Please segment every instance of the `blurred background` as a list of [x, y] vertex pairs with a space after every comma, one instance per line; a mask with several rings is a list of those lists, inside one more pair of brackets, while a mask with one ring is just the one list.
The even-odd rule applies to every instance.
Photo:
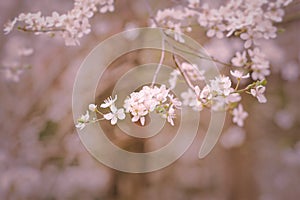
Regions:
[[[155, 172], [143, 174], [132, 174], [115, 171], [94, 160], [81, 143], [77, 134], [72, 117], [72, 91], [76, 73], [84, 59], [97, 44], [112, 35], [127, 29], [137, 27], [145, 27], [149, 25], [149, 17], [144, 1], [116, 0], [115, 12], [97, 15], [91, 20], [92, 32], [81, 40], [81, 46], [66, 47], [61, 38], [53, 38], [15, 31], [8, 35], [0, 34], [0, 53], [1, 65], [9, 60], [14, 60], [17, 52], [22, 47], [34, 48], [33, 54], [24, 58], [23, 63], [28, 63], [31, 67], [20, 75], [19, 80], [1, 70], [0, 81], [0, 199], [34, 199], [57, 200], [63, 199], [106, 200], [164, 199], [181, 200], [296, 200], [300, 199], [300, 106], [299, 76], [300, 68], [300, 1], [296, 0], [286, 8], [286, 18], [276, 26], [283, 30], [275, 40], [265, 41], [261, 46], [271, 63], [272, 74], [268, 79], [267, 94], [268, 104], [259, 104], [253, 97], [245, 96], [243, 104], [249, 115], [243, 129], [233, 126], [228, 116], [221, 138], [212, 152], [203, 160], [198, 159], [198, 152], [209, 121], [209, 112], [203, 114], [197, 138], [185, 154], [170, 166]], [[52, 11], [65, 12], [73, 7], [73, 0], [12, 0], [0, 2], [0, 24], [2, 25], [20, 13], [41, 11], [46, 15], [50, 15]], [[109, 71], [101, 85], [103, 91], [95, 101], [100, 102], [111, 94], [112, 87], [117, 77], [139, 63], [158, 62], [160, 54], [154, 51], [137, 51], [120, 58]], [[202, 44], [211, 55], [227, 63], [242, 44], [232, 40], [206, 39], [204, 29], [195, 29], [190, 35]], [[138, 152], [150, 149], [169, 141], [172, 137], [169, 133], [150, 143], [146, 140], [123, 137], [115, 130], [109, 128], [110, 138], [125, 149]], [[172, 6], [180, 1], [168, 1], [150, 0], [150, 4], [154, 11]], [[214, 1], [209, 3], [217, 5], [222, 1]]]

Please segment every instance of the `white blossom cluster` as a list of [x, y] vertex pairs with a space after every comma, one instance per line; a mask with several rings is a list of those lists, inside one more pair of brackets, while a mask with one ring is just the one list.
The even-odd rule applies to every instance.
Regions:
[[251, 72], [251, 78], [254, 80], [263, 80], [267, 77], [266, 76], [270, 75], [270, 66], [269, 62], [265, 57], [264, 53], [258, 48], [254, 48], [253, 50], [251, 49], [245, 50], [242, 52], [236, 52], [236, 54], [232, 59], [231, 61], [234, 66], [238, 67], [242, 67], [246, 68], [250, 67]]
[[[161, 85], [160, 87], [156, 86], [145, 86], [138, 92], [133, 92], [125, 99], [124, 103], [123, 108], [118, 109], [115, 105], [115, 101], [117, 100], [117, 96], [114, 98], [110, 97], [103, 102], [100, 106], [102, 108], [108, 108], [109, 106], [111, 113], [103, 114], [97, 109], [97, 105], [93, 104], [89, 104], [89, 110], [97, 113], [103, 116], [103, 118], [98, 120], [106, 119], [110, 120], [112, 125], [116, 124], [118, 120], [122, 120], [126, 117], [125, 113], [130, 113], [132, 122], [140, 122], [143, 127], [146, 121], [146, 116], [150, 113], [155, 111], [158, 114], [163, 118], [167, 119], [167, 123], [168, 121], [174, 127], [174, 119], [176, 116], [175, 110], [181, 108], [181, 102], [170, 93], [170, 89], [167, 89], [165, 85]], [[93, 123], [98, 121], [96, 118], [90, 119], [89, 111], [86, 111], [86, 114], [81, 116], [78, 120], [76, 127], [81, 130], [89, 123]]]
[[[230, 111], [233, 116], [233, 122], [239, 126], [243, 126], [244, 120], [249, 114], [243, 110], [243, 106], [239, 103], [241, 99], [240, 93], [245, 92], [257, 98], [260, 103], [265, 103], [267, 100], [264, 95], [265, 89], [265, 79], [270, 73], [270, 63], [262, 51], [258, 48], [260, 39], [274, 39], [277, 35], [277, 29], [274, 24], [282, 21], [284, 14], [283, 8], [290, 4], [293, 0], [277, 0], [273, 1], [265, 0], [231, 0], [226, 4], [216, 9], [208, 7], [208, 4], [201, 4], [199, 0], [188, 0], [187, 3], [183, 3], [173, 8], [168, 8], [158, 11], [153, 21], [154, 25], [166, 28], [175, 31], [174, 35], [174, 39], [180, 42], [185, 43], [181, 36], [185, 32], [190, 32], [194, 23], [206, 29], [206, 37], [215, 37], [219, 39], [233, 37], [239, 38], [243, 43], [244, 50], [236, 52], [232, 58], [230, 63], [225, 65], [236, 69], [230, 70], [230, 74], [237, 80], [237, 85], [233, 89], [232, 82], [228, 76], [223, 76], [217, 77], [206, 85], [201, 90], [198, 85], [194, 86], [189, 85], [188, 91], [182, 93], [183, 105], [193, 107], [194, 110], [201, 111], [205, 106], [215, 111]], [[190, 75], [179, 73], [186, 71], [186, 66], [193, 66], [183, 63], [177, 70], [172, 71], [169, 81], [171, 88], [175, 87], [179, 75], [182, 75], [191, 82], [195, 81], [195, 77], [200, 77], [199, 74]], [[249, 78], [251, 76], [253, 82], [249, 84], [244, 89], [239, 89], [241, 79]], [[218, 63], [224, 64], [222, 61]], [[211, 60], [218, 62], [218, 60]]]
[[170, 91], [164, 84], [159, 87], [155, 86], [153, 87], [145, 86], [138, 92], [134, 92], [130, 94], [129, 98], [126, 99], [124, 105], [126, 112], [132, 114], [132, 122], [140, 121], [143, 126], [145, 123], [145, 116], [151, 112], [155, 111], [168, 121], [172, 125], [174, 125], [175, 111], [176, 108], [180, 108], [181, 104], [173, 95], [169, 93]]
[[79, 45], [79, 39], [91, 32], [91, 27], [89, 19], [94, 16], [94, 13], [98, 11], [101, 13], [111, 12], [114, 11], [114, 0], [75, 0], [73, 9], [64, 14], [60, 14], [54, 11], [51, 16], [42, 16], [41, 12], [31, 13], [22, 13], [11, 21], [6, 24], [4, 30], [5, 34], [9, 33], [13, 30], [16, 25], [18, 25], [18, 29], [28, 32], [33, 32], [36, 34], [40, 34], [44, 33], [53, 36], [57, 33], [65, 40], [65, 45]]
[[208, 4], [201, 4], [199, 0], [189, 0], [187, 4], [182, 4], [173, 8], [169, 8], [158, 11], [154, 19], [154, 26], [159, 26], [175, 31], [174, 35], [174, 39], [180, 42], [184, 42], [182, 37], [182, 33], [191, 31], [193, 23], [194, 23], [206, 29], [206, 35], [209, 37], [215, 37], [220, 39], [225, 37], [236, 37], [243, 41], [245, 50], [241, 52], [236, 52], [235, 56], [232, 59], [232, 65], [235, 67], [242, 67], [251, 72], [251, 76], [253, 80], [263, 80], [266, 76], [270, 75], [270, 65], [263, 52], [258, 48], [260, 39], [272, 39], [276, 38], [278, 30], [274, 24], [282, 21], [284, 14], [283, 8], [290, 4], [293, 0], [277, 0], [273, 1], [267, 0], [230, 0], [227, 4], [216, 9], [208, 7]]
[[198, 25], [207, 29], [206, 35], [209, 37], [216, 37], [220, 39], [224, 37], [224, 36], [229, 37], [233, 35], [239, 37], [245, 41], [244, 46], [245, 48], [249, 48], [253, 45], [258, 44], [257, 40], [262, 38], [266, 39], [275, 38], [276, 36], [277, 29], [272, 23], [281, 22], [284, 15], [284, 11], [283, 8], [290, 4], [293, 0], [278, 0], [274, 1], [264, 0], [230, 0], [225, 6], [221, 6], [217, 9], [211, 8], [206, 4], [201, 5], [199, 0], [189, 0], [187, 5], [179, 6], [175, 8], [168, 8], [157, 12], [155, 19], [159, 26], [177, 31], [178, 35], [175, 33], [175, 39], [181, 42], [184, 42], [180, 35], [182, 32], [191, 31], [191, 27], [192, 19], [196, 19]]
[[[266, 103], [267, 100], [264, 94], [266, 89], [264, 80], [258, 80], [250, 84], [243, 89], [239, 89], [239, 84], [242, 79], [247, 79], [250, 77], [250, 73], [244, 74], [244, 70], [239, 69], [237, 70], [230, 70], [230, 73], [234, 79], [236, 79], [237, 83], [234, 88], [232, 82], [229, 76], [221, 75], [211, 80], [201, 89], [199, 84], [196, 84], [189, 87], [188, 90], [181, 93], [182, 105], [192, 107], [196, 111], [201, 111], [205, 108], [209, 108], [215, 111], [229, 111], [233, 116], [233, 122], [240, 126], [244, 126], [244, 119], [249, 115], [245, 110], [244, 112], [243, 106], [239, 103], [242, 98], [240, 93], [244, 92], [250, 94], [254, 97], [257, 98], [260, 103]], [[169, 81], [171, 88], [175, 88], [177, 83], [178, 77], [181, 73], [178, 71], [186, 72], [186, 69], [191, 69], [191, 66], [197, 66], [196, 65], [183, 62], [182, 64], [177, 66], [181, 69], [179, 70], [174, 70], [171, 74]], [[196, 67], [194, 68], [194, 72], [192, 77], [187, 73], [183, 73], [191, 82], [195, 82], [199, 83], [199, 80], [204, 81], [205, 79], [205, 72], [200, 70]]]

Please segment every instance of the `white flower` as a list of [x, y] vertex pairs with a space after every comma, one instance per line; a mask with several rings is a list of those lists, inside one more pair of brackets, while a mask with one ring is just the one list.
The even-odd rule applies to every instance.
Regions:
[[89, 113], [90, 112], [86, 111], [86, 114], [81, 116], [77, 121], [79, 122], [75, 125], [76, 127], [77, 128], [81, 130], [85, 127], [88, 122], [89, 124]]
[[251, 59], [252, 64], [251, 67], [252, 72], [251, 76], [253, 80], [261, 80], [265, 79], [266, 76], [270, 75], [270, 65], [268, 60], [266, 60], [265, 56], [258, 47], [253, 50], [248, 50], [248, 53]]
[[168, 95], [170, 103], [176, 107], [174, 108], [180, 109], [182, 105], [182, 102], [177, 98], [175, 98], [173, 94], [170, 94]]
[[105, 100], [104, 99], [104, 103], [103, 103], [99, 106], [102, 108], [107, 108], [114, 104], [117, 99], [117, 95], [116, 94], [114, 100], [111, 96]]
[[168, 111], [167, 114], [167, 120], [173, 127], [174, 125], [174, 121], [173, 120], [175, 117], [175, 110], [173, 106], [171, 106]]
[[173, 126], [174, 126], [174, 122], [173, 119], [176, 118], [174, 106], [175, 105], [171, 105], [168, 110], [168, 111], [162, 114], [162, 117], [167, 119], [167, 123], [168, 122]]
[[218, 95], [224, 95], [226, 96], [230, 94], [231, 90], [231, 81], [229, 77], [225, 76], [221, 76], [217, 77], [213, 80], [210, 81], [210, 85], [211, 89], [212, 92], [217, 94]]
[[133, 122], [135, 122], [140, 121], [142, 126], [143, 125], [145, 124], [145, 117], [148, 113], [148, 112], [145, 108], [144, 106], [140, 105], [139, 104], [139, 108], [136, 107], [137, 110], [131, 112], [132, 116], [133, 114], [132, 121]]
[[244, 124], [244, 119], [248, 117], [248, 113], [242, 109], [244, 108], [243, 107], [240, 103], [237, 108], [234, 109], [232, 113], [233, 115], [233, 122], [237, 124], [238, 126], [242, 127]]
[[194, 92], [189, 88], [188, 89], [188, 90], [184, 92], [181, 93], [181, 97], [183, 100], [183, 105], [186, 106], [190, 105], [191, 102], [195, 99], [196, 99], [196, 96]]
[[223, 30], [224, 31], [226, 30], [226, 26], [223, 24], [218, 24], [213, 26], [207, 31], [206, 35], [209, 37], [211, 37], [215, 36], [219, 39], [222, 39], [224, 36]]
[[122, 120], [125, 119], [126, 115], [125, 117], [124, 109], [123, 108], [119, 109], [118, 109], [113, 105], [111, 106], [110, 107], [111, 112], [106, 114], [105, 113], [103, 117], [107, 120], [111, 120], [111, 124], [114, 125], [117, 123], [118, 119]]
[[267, 101], [266, 96], [265, 98], [264, 93], [266, 88], [265, 87], [260, 85], [261, 86], [257, 86], [255, 89], [251, 89], [251, 94], [255, 97], [257, 98], [260, 103], [266, 103]]
[[93, 104], [89, 104], [89, 109], [90, 111], [95, 112], [97, 108], [97, 105]]
[[225, 103], [230, 103], [239, 102], [241, 99], [241, 97], [239, 93], [232, 93], [228, 95], [225, 100], [227, 102]]
[[114, 10], [114, 4], [113, 6], [114, 0], [108, 0], [106, 1], [100, 1], [100, 5], [102, 6], [99, 11], [101, 12], [99, 13], [113, 12]]
[[258, 39], [262, 37], [262, 34], [260, 32], [254, 31], [253, 30], [249, 28], [247, 31], [247, 32], [241, 34], [240, 37], [241, 39], [245, 40], [244, 47], [247, 48], [251, 47], [253, 45], [251, 44], [257, 45], [258, 43]]
[[204, 100], [205, 103], [206, 101], [211, 99], [212, 98], [211, 87], [210, 89], [209, 85], [206, 85], [202, 90], [199, 97], [200, 97], [200, 99]]
[[243, 53], [237, 52], [236, 53], [235, 57], [233, 57], [231, 61], [234, 66], [240, 67], [244, 66], [247, 62], [246, 53], [246, 51], [241, 52]]
[[243, 75], [243, 72], [239, 70], [235, 70], [235, 71], [230, 70], [230, 74], [238, 79], [245, 79], [250, 77], [250, 74], [248, 73], [245, 75]]
[[261, 80], [265, 79], [266, 76], [270, 75], [269, 63], [267, 62], [265, 63], [257, 64], [253, 64], [251, 67], [251, 68], [253, 71], [251, 75], [252, 79], [255, 80]]
[[195, 99], [188, 105], [190, 106], [194, 109], [193, 110], [197, 111], [201, 111], [203, 109], [203, 105], [201, 101], [199, 99]]

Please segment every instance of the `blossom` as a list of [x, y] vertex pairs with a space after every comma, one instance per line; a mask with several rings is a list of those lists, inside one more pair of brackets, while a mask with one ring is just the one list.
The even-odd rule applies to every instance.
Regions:
[[194, 92], [189, 88], [188, 89], [188, 90], [184, 92], [181, 93], [181, 97], [183, 100], [183, 102], [182, 102], [184, 106], [186, 106], [190, 105], [191, 102], [195, 99], [196, 99], [196, 96]]
[[230, 93], [226, 98], [225, 100], [227, 104], [228, 102], [228, 104], [231, 103], [239, 102], [241, 99], [241, 97], [239, 93]]
[[251, 68], [253, 71], [251, 74], [252, 79], [255, 80], [263, 80], [267, 77], [266, 76], [270, 75], [269, 64], [269, 62], [265, 62], [267, 63], [253, 64], [251, 67]]
[[247, 48], [251, 47], [253, 43], [254, 44], [257, 45], [258, 43], [257, 39], [261, 38], [262, 36], [263, 35], [259, 32], [253, 31], [253, 30], [249, 28], [248, 30], [247, 28], [247, 32], [241, 34], [240, 37], [241, 39], [245, 40], [244, 47]]
[[230, 70], [230, 74], [238, 79], [245, 79], [250, 77], [249, 73], [248, 73], [245, 75], [243, 75], [243, 72], [239, 70], [235, 70], [235, 71]]
[[174, 108], [176, 108], [180, 109], [182, 105], [182, 102], [177, 98], [175, 98], [173, 94], [170, 94], [168, 95], [170, 103], [176, 107]]
[[230, 94], [231, 90], [231, 81], [229, 77], [220, 75], [221, 76], [216, 77], [215, 79], [210, 81], [210, 85], [211, 91], [217, 95], [224, 95], [226, 96]]
[[256, 48], [252, 50], [248, 50], [248, 53], [251, 59], [251, 64], [252, 62], [251, 69], [252, 71], [251, 76], [253, 80], [264, 80], [266, 76], [270, 75], [270, 72], [269, 67], [270, 69], [269, 61], [265, 59], [265, 55], [263, 54], [259, 48]]
[[97, 105], [93, 104], [89, 104], [89, 109], [90, 111], [95, 112], [97, 108]]
[[100, 1], [100, 3], [101, 7], [99, 11], [102, 13], [105, 13], [109, 11], [109, 12], [113, 12], [114, 10], [114, 4], [113, 6], [114, 0], [107, 0], [105, 1]]
[[104, 104], [103, 102], [100, 106], [102, 108], [107, 108], [114, 104], [117, 99], [117, 95], [116, 94], [114, 100], [111, 96], [104, 100]]
[[210, 89], [209, 85], [207, 85], [201, 90], [203, 91], [201, 91], [199, 96], [202, 101], [203, 99], [205, 103], [206, 101], [211, 99], [212, 98], [211, 87]]
[[219, 39], [222, 39], [224, 37], [224, 33], [222, 33], [226, 30], [226, 26], [223, 24], [218, 24], [214, 26], [213, 26], [208, 30], [206, 34], [208, 37], [212, 37], [215, 36]]
[[173, 120], [175, 117], [175, 110], [173, 106], [174, 105], [170, 106], [170, 107], [167, 113], [167, 120], [173, 127], [174, 125], [174, 121]]
[[243, 106], [240, 103], [237, 108], [233, 109], [233, 113], [232, 111], [233, 117], [233, 122], [237, 124], [238, 126], [242, 127], [244, 124], [244, 119], [248, 117], [248, 113], [247, 112], [243, 110]]
[[260, 103], [266, 103], [267, 101], [267, 100], [264, 94], [266, 88], [263, 86], [260, 85], [258, 86], [254, 89], [251, 89], [251, 92], [252, 96], [256, 97]]
[[145, 123], [145, 116], [149, 113], [145, 106], [144, 106], [140, 104], [141, 105], [136, 105], [135, 108], [135, 110], [132, 110], [131, 113], [133, 115], [132, 120], [132, 122], [136, 122], [140, 121], [141, 125], [144, 125]]
[[107, 120], [111, 120], [111, 124], [114, 125], [117, 123], [118, 119], [122, 120], [125, 119], [126, 115], [125, 117], [124, 109], [122, 108], [118, 109], [113, 105], [111, 106], [110, 107], [111, 112], [103, 115], [103, 117]]
[[89, 113], [90, 112], [86, 111], [86, 114], [81, 116], [77, 121], [79, 122], [75, 125], [76, 127], [77, 128], [81, 130], [85, 127], [88, 122], [89, 124], [89, 116], [90, 118]]
[[244, 66], [247, 62], [246, 53], [246, 51], [241, 52], [243, 53], [239, 52], [236, 52], [235, 57], [233, 57], [231, 61], [234, 66], [240, 67]]

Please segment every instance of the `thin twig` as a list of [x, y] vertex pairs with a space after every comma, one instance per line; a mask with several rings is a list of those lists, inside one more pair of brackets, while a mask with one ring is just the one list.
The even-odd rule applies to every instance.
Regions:
[[59, 32], [64, 31], [66, 30], [62, 28], [52, 29], [48, 29], [40, 30], [28, 29], [24, 27], [17, 27], [18, 30], [26, 32], [42, 33], [55, 32]]
[[153, 87], [156, 81], [157, 77], [162, 65], [165, 55], [165, 39], [163, 34], [162, 39], [162, 51], [159, 63], [154, 75], [153, 78], [152, 82], [151, 87]]
[[192, 90], [193, 90], [193, 92], [195, 87], [189, 79], [187, 74], [185, 72], [181, 67], [179, 62], [175, 54], [172, 55], [174, 56], [172, 56], [177, 68], [178, 68], [182, 76], [184, 77], [185, 81]]

